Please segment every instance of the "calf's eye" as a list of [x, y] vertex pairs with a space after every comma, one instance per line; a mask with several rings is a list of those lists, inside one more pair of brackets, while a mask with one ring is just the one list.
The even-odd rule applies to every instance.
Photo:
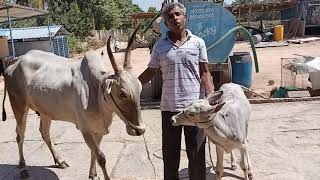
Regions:
[[128, 96], [124, 93], [121, 93], [120, 96], [122, 98], [126, 98]]
[[195, 115], [196, 114], [190, 113], [189, 116], [194, 117]]

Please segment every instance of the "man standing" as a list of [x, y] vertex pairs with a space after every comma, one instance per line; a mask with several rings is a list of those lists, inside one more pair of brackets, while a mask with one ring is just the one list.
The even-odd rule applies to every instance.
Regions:
[[[164, 38], [162, 38], [155, 44], [151, 54], [151, 59], [147, 69], [138, 77], [142, 84], [149, 82], [155, 74], [159, 68], [162, 72], [163, 83], [161, 101], [162, 129], [162, 144], [164, 168], [164, 180], [179, 180], [178, 172], [180, 161], [181, 138], [182, 126], [175, 127], [171, 123], [171, 117], [184, 109], [190, 102], [204, 97], [213, 91], [210, 73], [207, 66], [207, 54], [204, 40], [192, 34], [189, 30], [185, 29], [186, 22], [185, 7], [180, 3], [169, 3], [162, 10], [162, 16], [166, 25], [169, 30]], [[184, 126], [185, 141], [187, 154], [189, 161], [188, 167], [190, 180], [206, 180], [205, 150], [205, 139], [201, 134], [201, 130], [194, 126]], [[203, 137], [200, 139], [197, 137]]]

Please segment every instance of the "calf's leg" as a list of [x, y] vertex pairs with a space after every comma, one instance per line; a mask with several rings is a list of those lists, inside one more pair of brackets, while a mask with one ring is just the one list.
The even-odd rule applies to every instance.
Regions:
[[47, 145], [49, 149], [50, 150], [54, 160], [54, 163], [58, 165], [58, 167], [64, 169], [70, 166], [63, 160], [62, 159], [59, 155], [55, 150], [53, 147], [50, 137], [50, 133], [51, 119], [42, 114], [40, 116], [40, 126], [39, 130], [41, 134], [43, 139]]
[[216, 151], [217, 159], [216, 168], [216, 172], [215, 179], [217, 180], [221, 180], [223, 174], [224, 166], [223, 168], [223, 163], [224, 149], [218, 145], [216, 145]]
[[247, 148], [246, 147], [242, 147], [240, 150], [241, 158], [240, 162], [240, 166], [244, 172], [244, 177], [245, 175], [244, 179], [247, 180], [252, 180], [253, 178], [253, 176], [251, 170], [251, 164]]
[[245, 150], [245, 153], [248, 167], [248, 174], [249, 180], [252, 180], [253, 178], [252, 168], [249, 154], [248, 149], [247, 147]]
[[237, 168], [236, 163], [236, 159], [234, 154], [232, 150], [230, 154], [232, 155], [230, 155], [231, 157], [231, 168], [232, 170], [236, 170]]
[[106, 166], [106, 160], [105, 156], [101, 150], [100, 149], [96, 140], [95, 139], [95, 135], [92, 134], [94, 133], [89, 132], [85, 132], [83, 131], [82, 133], [85, 141], [88, 146], [91, 150], [97, 159], [98, 163], [102, 170], [104, 175], [104, 179], [106, 180], [110, 180], [110, 179], [107, 173]]

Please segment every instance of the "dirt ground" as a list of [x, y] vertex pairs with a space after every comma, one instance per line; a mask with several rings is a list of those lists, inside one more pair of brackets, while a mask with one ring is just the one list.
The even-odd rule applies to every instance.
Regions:
[[[253, 80], [252, 89], [263, 94], [269, 94], [270, 90], [274, 87], [280, 86], [281, 74], [281, 58], [292, 58], [299, 57], [294, 54], [309, 56], [320, 56], [319, 46], [320, 42], [311, 42], [303, 44], [290, 44], [289, 46], [281, 47], [257, 48], [257, 53], [260, 70], [260, 72], [258, 73], [253, 72]], [[248, 43], [239, 43], [234, 47], [234, 51], [251, 51], [249, 47]], [[274, 80], [275, 84], [271, 86], [267, 84], [269, 80]]]

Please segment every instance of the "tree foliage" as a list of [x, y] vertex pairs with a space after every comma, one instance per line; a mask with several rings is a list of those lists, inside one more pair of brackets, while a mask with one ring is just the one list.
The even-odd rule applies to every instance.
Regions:
[[156, 8], [157, 7], [149, 7], [147, 12], [156, 13], [158, 12]]
[[81, 37], [85, 37], [90, 35], [91, 30], [101, 30], [115, 28], [127, 28], [131, 27], [131, 22], [130, 15], [137, 12], [143, 12], [139, 6], [132, 4], [132, 0], [64, 0], [16, 0], [16, 3], [21, 5], [43, 9], [41, 8], [47, 9], [50, 13], [50, 17], [54, 24], [59, 24], [63, 25], [66, 30], [73, 33], [77, 36]]

